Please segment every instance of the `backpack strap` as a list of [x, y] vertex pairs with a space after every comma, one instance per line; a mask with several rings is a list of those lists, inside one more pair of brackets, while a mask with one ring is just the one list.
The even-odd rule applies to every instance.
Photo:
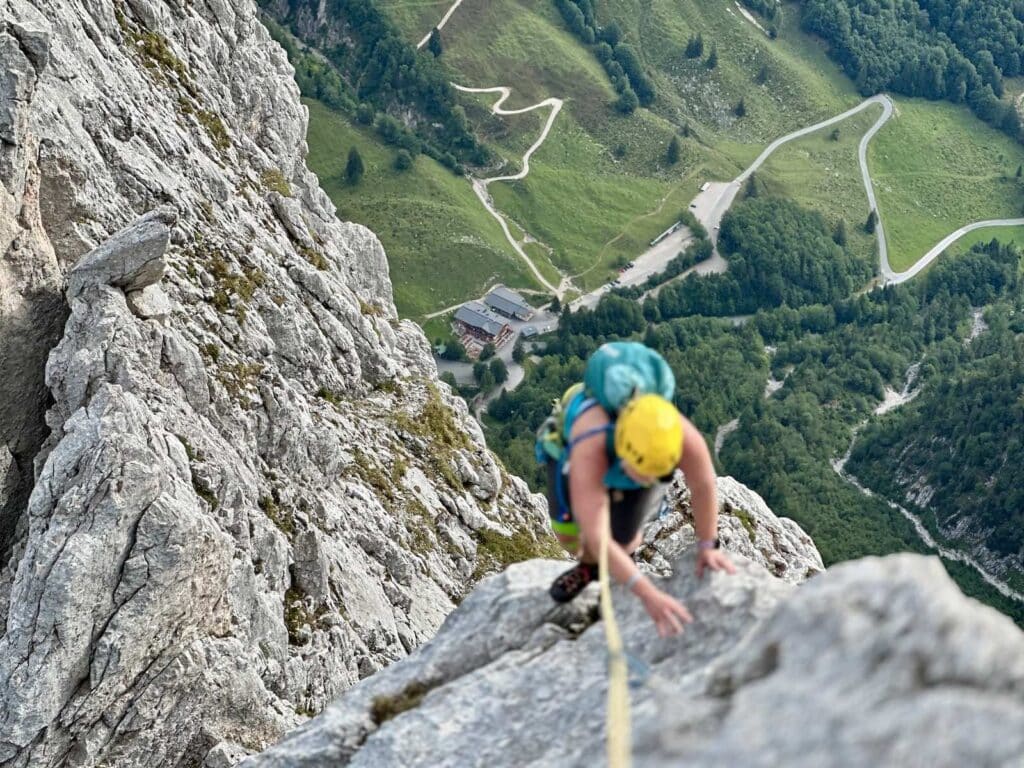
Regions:
[[[582, 441], [598, 435], [606, 434], [614, 430], [614, 423], [610, 422], [607, 424], [586, 430], [580, 435], [568, 442], [562, 456], [558, 461], [556, 468], [555, 492], [559, 507], [560, 517], [572, 516], [565, 487], [565, 480], [569, 467], [569, 460], [572, 448]], [[597, 405], [596, 400], [591, 405]]]
[[581, 388], [566, 406], [564, 416], [562, 422], [562, 438], [567, 447], [571, 442], [570, 436], [572, 428], [577, 418], [590, 409], [599, 404], [596, 398], [589, 397]]

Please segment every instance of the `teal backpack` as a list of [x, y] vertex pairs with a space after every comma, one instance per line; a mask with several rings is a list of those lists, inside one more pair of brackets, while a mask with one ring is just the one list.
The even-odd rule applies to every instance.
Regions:
[[[573, 385], [555, 402], [551, 413], [538, 430], [534, 453], [539, 463], [556, 462], [556, 492], [559, 508], [559, 520], [571, 518], [565, 492], [565, 473], [570, 452], [574, 444], [599, 432], [613, 433], [614, 422], [584, 433], [573, 440], [570, 436], [574, 422], [584, 412], [597, 405], [603, 407], [613, 418], [630, 399], [639, 394], [658, 394], [671, 402], [675, 391], [675, 377], [665, 360], [659, 353], [637, 342], [611, 342], [603, 345], [590, 356], [585, 369], [584, 381]], [[609, 475], [616, 471], [614, 466]]]

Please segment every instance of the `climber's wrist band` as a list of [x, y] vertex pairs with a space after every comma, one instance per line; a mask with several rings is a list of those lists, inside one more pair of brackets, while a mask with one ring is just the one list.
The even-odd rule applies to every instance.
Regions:
[[720, 542], [717, 537], [713, 539], [703, 539], [698, 542], [698, 550], [702, 550], [720, 549]]
[[625, 583], [625, 587], [630, 591], [632, 591], [636, 584], [643, 578], [643, 574], [638, 569]]

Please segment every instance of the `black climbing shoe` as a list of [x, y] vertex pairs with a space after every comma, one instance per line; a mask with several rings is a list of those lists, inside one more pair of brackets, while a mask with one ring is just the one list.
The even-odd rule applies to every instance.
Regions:
[[598, 578], [599, 569], [596, 564], [579, 563], [555, 579], [550, 588], [549, 593], [553, 600], [558, 603], [566, 603], [572, 600], [590, 583]]

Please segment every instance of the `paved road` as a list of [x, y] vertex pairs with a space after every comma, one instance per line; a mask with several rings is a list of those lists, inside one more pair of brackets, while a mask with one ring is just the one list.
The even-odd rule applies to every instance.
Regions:
[[902, 283], [917, 275], [956, 241], [970, 232], [989, 227], [1024, 226], [1024, 218], [987, 220], [965, 225], [947, 236], [917, 260], [910, 268], [903, 272], [894, 272], [889, 261], [883, 221], [878, 205], [867, 161], [867, 149], [872, 139], [892, 116], [894, 111], [893, 103], [887, 95], [881, 94], [867, 99], [857, 106], [831, 118], [786, 135], [770, 143], [753, 163], [731, 182], [711, 182], [707, 190], [699, 194], [690, 205], [698, 219], [708, 230], [715, 248], [715, 258], [721, 258], [717, 248], [718, 233], [721, 219], [731, 206], [745, 181], [762, 166], [774, 151], [785, 144], [840, 122], [875, 104], [882, 105], [882, 114], [861, 139], [858, 150], [858, 160], [870, 210], [875, 210], [878, 215], [876, 234], [879, 249], [880, 271], [885, 284]]
[[883, 275], [886, 284], [897, 284], [907, 281], [919, 273], [956, 241], [965, 235], [975, 230], [992, 227], [1024, 226], [1024, 217], [1015, 219], [1002, 219], [976, 222], [965, 226], [958, 229], [946, 237], [919, 259], [914, 265], [904, 272], [896, 273], [891, 270], [887, 257], [883, 259], [882, 266]]
[[[719, 227], [722, 218], [734, 201], [744, 182], [763, 165], [774, 152], [783, 145], [845, 120], [874, 104], [883, 104], [884, 116], [872, 129], [871, 135], [878, 130], [892, 112], [892, 105], [887, 96], [880, 95], [867, 99], [855, 107], [833, 117], [778, 138], [768, 145], [749, 167], [729, 183], [713, 182], [707, 191], [699, 195], [695, 200], [697, 207], [694, 211], [698, 219], [707, 229], [715, 247], [715, 254], [718, 255], [717, 244]], [[866, 170], [866, 161], [861, 167]]]
[[892, 102], [888, 96], [880, 95], [869, 99], [866, 103], [875, 102], [883, 105], [883, 113], [875, 123], [864, 135], [859, 143], [858, 156], [863, 182], [869, 202], [869, 210], [875, 210], [878, 215], [876, 223], [876, 235], [878, 243], [880, 260], [880, 270], [884, 284], [898, 284], [911, 279], [922, 271], [955, 242], [965, 235], [975, 230], [990, 227], [1024, 226], [1024, 218], [1002, 219], [976, 222], [963, 226], [944, 238], [923, 255], [908, 269], [902, 272], [893, 270], [889, 261], [884, 226], [867, 163], [867, 151], [869, 143], [891, 117], [894, 110]]

